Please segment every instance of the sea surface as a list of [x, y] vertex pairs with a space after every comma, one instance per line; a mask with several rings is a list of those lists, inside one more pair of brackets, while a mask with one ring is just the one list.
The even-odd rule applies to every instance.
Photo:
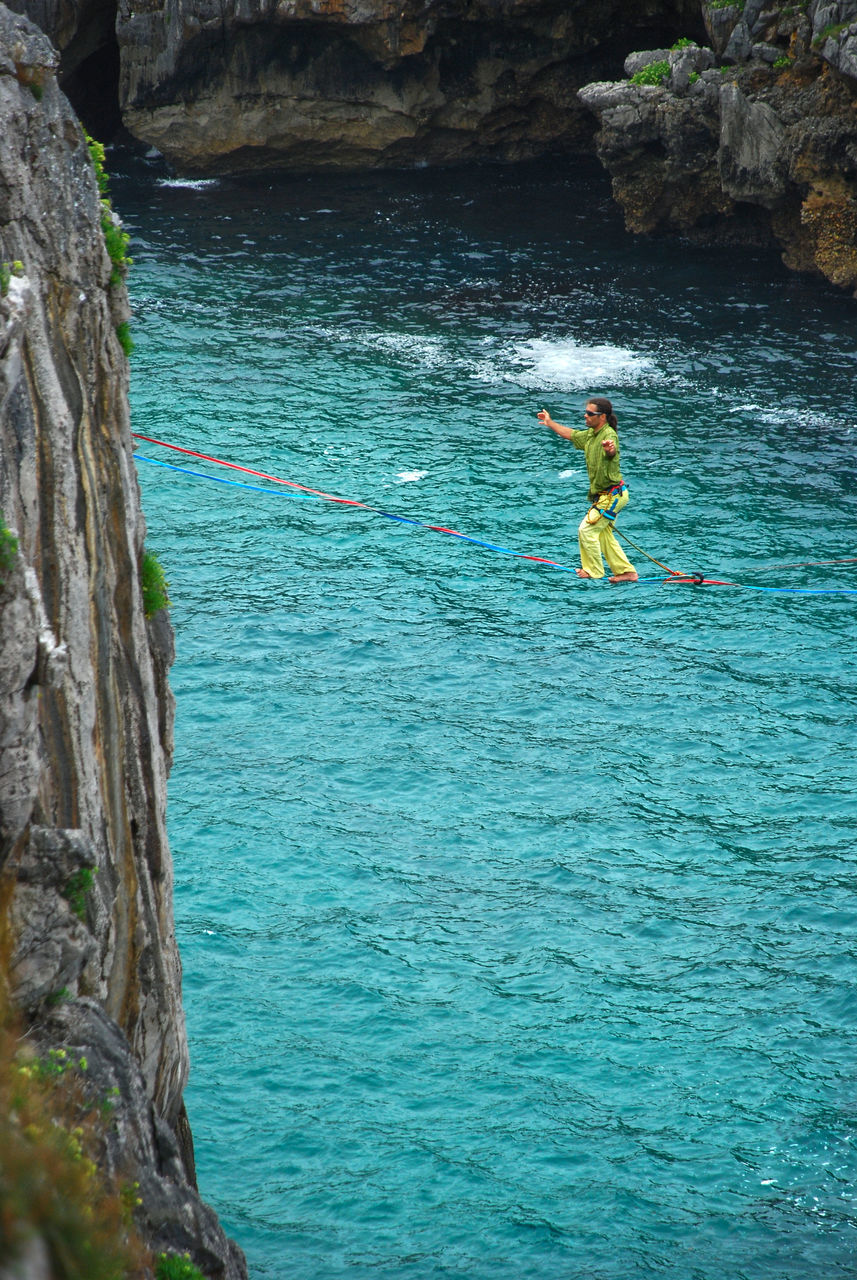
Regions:
[[[249, 469], [241, 472], [138, 440], [148, 540], [168, 574], [176, 639], [176, 748], [168, 809], [193, 1074], [187, 1095], [202, 1191], [246, 1252], [253, 1280], [820, 1280], [857, 1276], [857, 962], [855, 717], [857, 664], [857, 302], [785, 270], [774, 252], [630, 238], [596, 165], [198, 183], [171, 181], [155, 163], [112, 154], [114, 203], [132, 235], [133, 430]], [[619, 522], [642, 582], [621, 587], [576, 579], [576, 532], [587, 490], [583, 456], [537, 423], [539, 408], [576, 427], [591, 394], [614, 400], [631, 500]], [[665, 584], [670, 569], [738, 585]]]

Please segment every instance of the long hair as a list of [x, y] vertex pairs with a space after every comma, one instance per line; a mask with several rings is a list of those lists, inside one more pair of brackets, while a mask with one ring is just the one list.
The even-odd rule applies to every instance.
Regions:
[[616, 415], [613, 411], [613, 407], [611, 401], [604, 397], [592, 396], [586, 402], [595, 404], [598, 411], [606, 416], [609, 426], [615, 430], [619, 424]]

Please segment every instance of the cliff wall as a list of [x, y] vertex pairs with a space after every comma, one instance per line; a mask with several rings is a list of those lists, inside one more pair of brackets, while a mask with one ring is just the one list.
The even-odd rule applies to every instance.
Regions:
[[619, 44], [630, 29], [638, 34], [664, 32], [678, 11], [693, 16], [688, 0], [648, 0], [630, 8], [617, 0], [398, 0], [230, 0], [215, 6], [204, 0], [158, 0], [142, 9], [132, 0], [120, 0], [117, 33], [121, 56], [119, 95], [125, 125], [182, 169], [205, 172], [267, 167], [369, 167], [459, 163], [475, 160], [521, 160], [550, 151], [579, 152], [589, 147], [590, 124], [575, 98], [577, 88], [617, 63]]
[[729, 7], [702, 5], [709, 41], [699, 46], [633, 52], [626, 61], [624, 80], [586, 85], [579, 96], [598, 118], [597, 153], [612, 176], [614, 196], [624, 209], [628, 229], [637, 232], [676, 231], [697, 240], [768, 241], [780, 245], [787, 267], [821, 275], [837, 286], [857, 291], [857, 0], [816, 0], [796, 5], [748, 0]]
[[241, 1277], [243, 1260], [195, 1191], [190, 1137], [182, 1100], [189, 1065], [172, 910], [172, 865], [165, 829], [166, 780], [172, 751], [172, 702], [166, 679], [173, 639], [165, 612], [147, 621], [141, 596], [140, 567], [145, 531], [129, 435], [128, 363], [116, 329], [129, 316], [124, 281], [106, 249], [95, 169], [82, 130], [56, 82], [57, 53], [36, 26], [0, 5], [0, 511], [0, 693], [0, 884], [4, 932], [4, 985], [28, 1022], [27, 1043], [43, 1054], [53, 1047], [73, 1047], [88, 1063], [88, 1083], [117, 1100], [103, 1155], [107, 1166], [140, 1184], [139, 1228], [153, 1247], [189, 1249], [211, 1276]]
[[[619, 73], [628, 42], [661, 41], [677, 28], [702, 37], [698, 0], [642, 0], [631, 7], [616, 0], [386, 0], [114, 0], [113, 31], [105, 27], [105, 0], [81, 0], [75, 21], [66, 0], [15, 0], [14, 5], [41, 25], [63, 50], [62, 74], [83, 102], [97, 97], [91, 80], [108, 74], [114, 47], [117, 68], [115, 94], [126, 129], [159, 150], [182, 173], [224, 173], [279, 168], [412, 166], [490, 160], [514, 161], [553, 152], [591, 151], [592, 120], [576, 99], [576, 90], [589, 80]], [[94, 119], [90, 127], [102, 138], [106, 135]]]
[[[672, 232], [697, 241], [750, 239], [779, 244], [788, 267], [822, 275], [839, 287], [857, 290], [855, 171], [857, 151], [857, 0], [645, 0], [630, 6], [618, 0], [362, 0], [88, 0], [10, 0], [48, 32], [62, 52], [58, 75], [97, 137], [107, 138], [120, 122], [182, 173], [210, 174], [280, 169], [406, 167], [577, 155], [598, 150], [632, 232]], [[664, 79], [633, 83], [645, 65], [669, 63]], [[675, 47], [680, 39], [694, 42], [695, 54]]]

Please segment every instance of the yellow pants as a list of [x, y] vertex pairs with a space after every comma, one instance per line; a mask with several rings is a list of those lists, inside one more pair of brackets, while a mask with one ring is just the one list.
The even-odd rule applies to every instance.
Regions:
[[578, 529], [578, 535], [582, 568], [593, 578], [604, 577], [603, 557], [613, 574], [634, 572], [634, 568], [623, 552], [612, 530], [613, 520], [601, 513], [608, 510], [613, 517], [627, 505], [629, 497], [627, 487], [618, 494], [610, 493], [601, 496], [584, 517]]

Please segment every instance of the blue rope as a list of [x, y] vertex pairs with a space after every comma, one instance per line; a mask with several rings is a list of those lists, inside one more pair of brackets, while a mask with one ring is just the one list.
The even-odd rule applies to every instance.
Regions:
[[[292, 498], [311, 498], [315, 495], [285, 490], [279, 490], [233, 481], [149, 458], [135, 451], [133, 458], [193, 477], [276, 496], [284, 496]], [[526, 554], [492, 544], [452, 530], [444, 530], [447, 534], [490, 550], [520, 558], [526, 558]], [[436, 532], [440, 531], [423, 522], [394, 514], [364, 504], [363, 508], [392, 521]], [[537, 563], [545, 563], [547, 567], [566, 572], [575, 572], [574, 568], [556, 563], [538, 560]]]
[[[442, 530], [420, 521], [389, 513], [377, 508], [367, 506], [365, 508], [392, 521], [436, 532], [442, 532], [482, 548], [518, 558], [528, 558], [532, 561], [563, 572], [576, 572], [575, 568], [544, 559], [537, 558], [451, 530]], [[275, 489], [229, 480], [147, 457], [135, 451], [134, 459], [197, 478], [270, 495], [306, 499], [317, 495], [285, 490]], [[812, 595], [857, 595], [857, 589], [839, 588], [809, 588], [765, 587], [736, 583], [723, 583], [728, 587], [765, 593]], [[637, 585], [665, 585], [670, 582], [670, 578], [638, 578]], [[697, 585], [684, 582], [679, 585]]]
[[275, 496], [283, 496], [291, 498], [308, 498], [312, 495], [281, 489], [274, 489], [234, 481], [185, 468], [150, 458], [135, 452], [134, 457], [135, 461], [142, 461], [188, 475], [235, 487], [261, 492]]
[[837, 588], [821, 588], [817, 589], [805, 588], [771, 587], [760, 587], [738, 583], [730, 583], [726, 585], [752, 591], [774, 593], [784, 593], [808, 595], [829, 595], [834, 594], [857, 595], [857, 589]]

